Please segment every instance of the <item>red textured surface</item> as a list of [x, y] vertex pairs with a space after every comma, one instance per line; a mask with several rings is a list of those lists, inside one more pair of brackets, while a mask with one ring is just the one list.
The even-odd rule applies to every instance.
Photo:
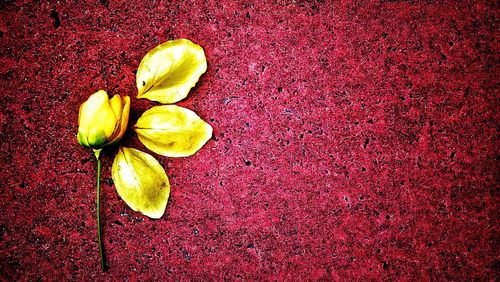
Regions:
[[[374, 3], [318, 1], [243, 1], [236, 3], [213, 1], [155, 1], [151, 2], [102, 0], [98, 1], [53, 1], [2, 1], [0, 28], [0, 141], [1, 192], [0, 245], [0, 279], [47, 280], [66, 278], [74, 280], [237, 280], [310, 280], [387, 279], [429, 280], [498, 279], [498, 105], [498, 6], [493, 2], [437, 1], [381, 1]], [[210, 67], [188, 98], [179, 104], [195, 111], [214, 127], [214, 138], [193, 157], [177, 159], [158, 157], [170, 178], [172, 190], [165, 217], [153, 221], [129, 209], [116, 193], [109, 175], [115, 149], [103, 153], [103, 231], [109, 270], [103, 274], [99, 268], [94, 211], [96, 163], [91, 152], [76, 143], [78, 105], [97, 89], [136, 97], [134, 71], [145, 53], [160, 43], [175, 38], [188, 38], [204, 47]], [[133, 98], [131, 124], [154, 103]], [[127, 132], [124, 145], [145, 150], [133, 132]]]

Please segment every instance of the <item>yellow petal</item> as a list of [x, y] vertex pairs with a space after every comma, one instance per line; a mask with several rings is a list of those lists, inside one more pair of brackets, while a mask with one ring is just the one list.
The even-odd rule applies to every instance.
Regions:
[[185, 98], [190, 90], [196, 83], [207, 68], [206, 58], [202, 47], [186, 39], [179, 39], [164, 43], [156, 47], [146, 54], [139, 66], [136, 77], [136, 82], [138, 90], [138, 98], [144, 98], [166, 104], [174, 103]]
[[107, 143], [107, 138], [104, 131], [102, 129], [98, 128], [91, 128], [89, 132], [87, 137], [87, 141], [90, 147], [95, 148], [99, 148], [101, 147]]
[[129, 96], [125, 96], [123, 99], [125, 104], [122, 110], [121, 122], [120, 126], [121, 128], [120, 137], [123, 135], [127, 127], [129, 118], [130, 108], [130, 98]]
[[138, 135], [140, 140], [147, 148], [156, 153], [164, 156], [173, 157], [184, 157], [192, 155], [198, 151], [212, 136], [212, 127], [192, 111], [175, 105], [166, 105], [162, 106], [157, 106], [150, 109], [143, 113], [134, 128]]
[[94, 128], [100, 128], [108, 138], [112, 135], [115, 129], [116, 123], [116, 119], [115, 114], [112, 109], [110, 104], [108, 95], [105, 90], [100, 90], [89, 97], [87, 101], [83, 103], [81, 107], [80, 118], [80, 126], [85, 134], [87, 134], [87, 138], [89, 138], [90, 130]]
[[110, 101], [110, 105], [112, 109], [115, 114], [116, 119], [119, 120], [121, 116], [122, 108], [122, 99], [119, 94], [115, 94]]
[[108, 102], [108, 96], [105, 90], [100, 90], [89, 97], [87, 101], [86, 101], [80, 106], [79, 117], [79, 125], [87, 134], [88, 130], [90, 124], [91, 126], [91, 119], [95, 114], [104, 104]]
[[77, 136], [78, 143], [83, 146], [87, 147], [91, 147], [90, 146], [88, 143], [87, 138], [84, 133], [79, 129], [81, 128], [79, 128]]
[[127, 204], [132, 209], [152, 218], [160, 218], [164, 213], [168, 201], [170, 190], [169, 182], [166, 174], [162, 166], [155, 158], [148, 154], [132, 148], [120, 147], [112, 166], [112, 177], [117, 191], [119, 195]]
[[124, 98], [123, 96], [123, 101], [124, 105], [122, 110], [121, 108], [121, 119], [117, 124], [117, 129], [116, 129], [114, 134], [113, 135], [110, 139], [110, 144], [116, 143], [116, 142], [120, 140], [126, 131], [128, 123], [129, 116], [130, 110], [130, 98], [129, 96], [125, 96]]

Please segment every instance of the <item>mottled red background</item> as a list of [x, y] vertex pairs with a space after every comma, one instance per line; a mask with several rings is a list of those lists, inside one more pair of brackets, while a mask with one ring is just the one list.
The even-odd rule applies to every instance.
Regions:
[[[0, 150], [1, 158], [0, 279], [143, 280], [315, 280], [384, 279], [433, 280], [498, 280], [499, 261], [498, 204], [498, 105], [498, 1], [249, 1], [99, 1], [2, 1], [0, 5]], [[142, 57], [157, 44], [176, 38], [188, 38], [204, 47], [210, 68], [181, 105], [194, 110], [214, 127], [214, 137], [194, 157], [175, 159], [155, 155], [166, 169], [171, 181], [171, 195], [164, 218], [152, 220], [130, 210], [117, 195], [109, 173], [116, 148], [103, 153], [103, 231], [109, 270], [103, 274], [99, 267], [94, 212], [96, 163], [91, 151], [76, 144], [78, 105], [99, 88], [133, 97], [131, 123], [155, 103], [136, 99], [135, 72]], [[145, 150], [133, 132], [129, 131], [122, 144]]]

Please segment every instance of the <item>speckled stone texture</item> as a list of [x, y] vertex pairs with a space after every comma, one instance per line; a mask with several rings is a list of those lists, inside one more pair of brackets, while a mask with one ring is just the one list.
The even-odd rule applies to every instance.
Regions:
[[[2, 1], [0, 28], [0, 167], [1, 173], [0, 280], [91, 280], [108, 281], [199, 280], [324, 281], [333, 280], [497, 280], [499, 267], [498, 117], [498, 6], [496, 2], [436, 1], [237, 1], [99, 1]], [[132, 96], [131, 124], [155, 103], [136, 99], [135, 72], [142, 57], [157, 44], [176, 38], [188, 38], [204, 47], [209, 67], [188, 98], [178, 104], [193, 110], [214, 127], [214, 137], [193, 157], [175, 159], [157, 156], [169, 175], [172, 189], [165, 216], [155, 221], [130, 210], [116, 193], [109, 171], [117, 148], [103, 152], [102, 220], [109, 271], [102, 273], [99, 267], [95, 215], [95, 186], [96, 163], [91, 151], [76, 144], [78, 105], [99, 89]], [[147, 151], [130, 130], [122, 144]]]

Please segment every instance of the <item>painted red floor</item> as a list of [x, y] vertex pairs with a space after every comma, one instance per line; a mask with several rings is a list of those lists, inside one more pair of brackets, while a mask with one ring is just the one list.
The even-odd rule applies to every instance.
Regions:
[[[111, 281], [234, 280], [287, 281], [314, 280], [498, 280], [498, 155], [498, 4], [493, 1], [378, 1], [370, 3], [351, 1], [154, 1], [15, 1], [0, 3], [0, 176], [0, 280], [54, 280], [58, 279]], [[192, 158], [173, 159], [157, 156], [169, 175], [172, 189], [165, 217], [154, 221], [130, 210], [117, 195], [109, 172], [116, 149], [103, 153], [103, 228], [109, 270], [103, 274], [99, 267], [94, 212], [96, 163], [91, 152], [76, 143], [78, 105], [98, 89], [133, 97], [131, 123], [155, 103], [135, 99], [135, 71], [143, 55], [160, 43], [177, 38], [188, 38], [204, 47], [210, 68], [182, 105], [193, 110], [214, 127], [214, 138]], [[124, 145], [145, 150], [132, 130], [125, 135]]]

